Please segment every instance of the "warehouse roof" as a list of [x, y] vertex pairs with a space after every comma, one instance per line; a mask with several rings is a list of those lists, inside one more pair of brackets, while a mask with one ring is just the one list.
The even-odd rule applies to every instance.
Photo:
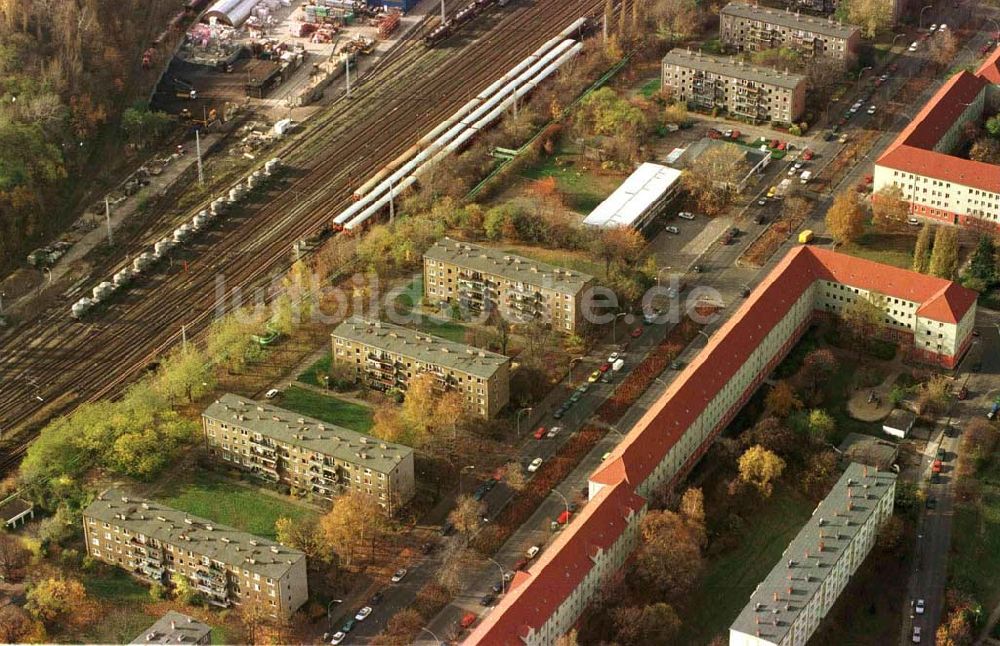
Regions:
[[189, 514], [155, 502], [134, 497], [119, 489], [112, 488], [99, 495], [83, 512], [84, 516], [130, 529], [134, 533], [141, 533], [169, 545], [186, 545], [188, 549], [230, 566], [239, 566], [270, 578], [280, 579], [299, 561], [306, 558], [302, 552], [254, 535]]
[[663, 65], [674, 65], [682, 67], [711, 73], [721, 76], [754, 81], [759, 83], [766, 84], [793, 90], [806, 81], [806, 76], [787, 72], [782, 72], [732, 61], [728, 59], [715, 57], [696, 52], [675, 48], [667, 53], [662, 60]]
[[382, 321], [370, 320], [355, 316], [343, 322], [333, 331], [332, 336], [343, 338], [375, 347], [388, 352], [408, 357], [424, 364], [438, 366], [487, 379], [511, 360], [506, 356]]
[[896, 477], [892, 472], [881, 472], [865, 465], [851, 463], [825, 499], [821, 501], [806, 524], [785, 550], [781, 559], [755, 590], [748, 603], [731, 626], [731, 630], [757, 637], [772, 643], [780, 643], [811, 598], [819, 591], [839, 560], [848, 555], [846, 550], [860, 530], [874, 513], [881, 500], [892, 490]]
[[174, 611], [168, 611], [151, 626], [145, 630], [130, 643], [135, 644], [196, 644], [204, 639], [211, 632], [211, 628], [206, 624], [190, 616]]
[[203, 416], [253, 431], [282, 442], [354, 464], [363, 464], [367, 468], [383, 473], [389, 473], [401, 462], [412, 455], [412, 449], [403, 445], [384, 441], [332, 424], [312, 418], [268, 404], [255, 401], [232, 394], [224, 394], [204, 410]]
[[539, 286], [564, 294], [575, 295], [594, 279], [593, 276], [575, 270], [558, 267], [492, 248], [455, 240], [446, 237], [433, 244], [424, 255], [425, 259], [444, 261], [481, 273], [496, 275], [512, 282], [518, 282]]
[[830, 37], [847, 39], [861, 30], [858, 26], [840, 23], [829, 19], [825, 19], [783, 10], [734, 2], [727, 5], [721, 10], [720, 16], [729, 15], [750, 20], [759, 21], [794, 29], [819, 34]]
[[594, 209], [584, 220], [585, 225], [609, 228], [622, 226], [631, 227], [653, 206], [675, 187], [682, 173], [678, 170], [657, 164], [647, 162], [642, 164], [607, 198]]

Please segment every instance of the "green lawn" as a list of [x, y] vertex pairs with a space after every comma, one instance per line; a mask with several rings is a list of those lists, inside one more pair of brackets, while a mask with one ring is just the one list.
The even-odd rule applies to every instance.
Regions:
[[100, 565], [93, 571], [85, 574], [83, 581], [89, 597], [103, 603], [106, 611], [100, 620], [87, 627], [83, 633], [65, 636], [65, 641], [81, 643], [128, 643], [157, 620], [156, 616], [145, 612], [144, 608], [146, 603], [151, 601], [147, 587], [143, 585], [120, 569]]
[[997, 574], [1000, 570], [1000, 460], [995, 455], [991, 462], [983, 466], [978, 475], [980, 481], [982, 498], [978, 505], [960, 504], [956, 506], [952, 536], [952, 551], [949, 561], [949, 584], [973, 594], [988, 613], [1000, 600], [1000, 578]]
[[[459, 321], [438, 319], [423, 315], [416, 327], [419, 331], [444, 338], [459, 343], [465, 343], [467, 327]], [[414, 279], [396, 299], [396, 310], [402, 314], [407, 314], [420, 303], [423, 297], [423, 278], [421, 276]]]
[[661, 90], [662, 80], [659, 78], [655, 78], [647, 82], [640, 87], [640, 93], [646, 98], [650, 98]]
[[298, 381], [316, 386], [322, 386], [317, 379], [316, 373], [321, 372], [328, 375], [332, 361], [332, 353], [326, 353], [322, 358], [313, 364], [306, 370], [297, 377]]
[[361, 433], [369, 433], [373, 424], [373, 410], [365, 406], [325, 395], [306, 389], [293, 386], [283, 392], [279, 405], [283, 408], [290, 410]]
[[[559, 189], [565, 197], [568, 207], [580, 213], [588, 214], [615, 190], [622, 180], [621, 176], [612, 176], [595, 173], [591, 169], [600, 164], [584, 159], [581, 155], [571, 154], [560, 149], [556, 154], [543, 158], [537, 165], [526, 168], [522, 171], [522, 177], [534, 180], [550, 177], [555, 177]], [[585, 164], [588, 170], [582, 170], [577, 167]]]
[[171, 482], [155, 496], [159, 502], [195, 515], [260, 536], [273, 539], [275, 535], [274, 524], [277, 519], [284, 516], [296, 519], [311, 516], [312, 512], [269, 493], [264, 493], [252, 486], [240, 484], [208, 471], [197, 471], [193, 481], [183, 482]]
[[782, 484], [758, 511], [750, 516], [750, 522], [743, 528], [738, 545], [735, 549], [710, 559], [703, 574], [695, 584], [686, 612], [682, 613], [684, 619], [682, 631], [676, 643], [691, 644], [707, 644], [715, 635], [728, 635], [728, 628], [746, 603], [751, 593], [779, 560], [784, 549], [805, 523], [813, 511], [813, 505], [801, 495]]
[[839, 251], [847, 254], [898, 267], [910, 269], [912, 265], [915, 236], [910, 234], [887, 234], [872, 232], [868, 232], [856, 243], [849, 243], [838, 247]]

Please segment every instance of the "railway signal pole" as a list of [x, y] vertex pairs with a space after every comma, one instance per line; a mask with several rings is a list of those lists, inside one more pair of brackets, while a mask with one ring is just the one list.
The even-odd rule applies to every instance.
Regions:
[[204, 180], [203, 171], [201, 150], [200, 145], [200, 134], [198, 130], [195, 130], [196, 138], [196, 150], [197, 162], [198, 178], [199, 186], [203, 186]]
[[106, 196], [105, 201], [106, 225], [108, 238], [108, 242], [109, 246], [113, 246], [112, 234], [112, 230], [110, 216], [110, 204], [108, 199]]
[[345, 58], [346, 80], [346, 96], [349, 97], [351, 89], [350, 74], [350, 53]]
[[443, 25], [446, 21], [446, 15], [445, 0], [441, 0], [441, 22]]

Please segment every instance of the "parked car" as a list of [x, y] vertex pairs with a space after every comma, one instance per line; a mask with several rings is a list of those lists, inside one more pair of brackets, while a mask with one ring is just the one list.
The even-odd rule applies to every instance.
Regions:
[[916, 614], [923, 614], [925, 609], [925, 603], [924, 599], [917, 599], [915, 605], [915, 610]]
[[422, 553], [426, 554], [430, 554], [434, 549], [434, 543], [429, 541], [423, 543], [421, 547]]
[[694, 214], [690, 212], [683, 211], [678, 213], [678, 217], [684, 219], [690, 220], [694, 220], [695, 219], [695, 215]]
[[676, 360], [675, 360], [670, 363], [670, 369], [675, 370], [679, 370], [683, 369], [684, 365], [682, 361]]
[[937, 458], [943, 461], [946, 460], [946, 452], [943, 448], [939, 447], [936, 454]]
[[814, 157], [814, 153], [811, 149], [807, 148], [802, 151], [801, 158], [806, 161], [811, 161]]
[[928, 497], [925, 504], [927, 509], [935, 509], [936, 507], [936, 499], [932, 497]]
[[371, 597], [369, 605], [373, 606], [380, 604], [384, 598], [384, 594], [382, 591], [378, 591]]
[[533, 473], [539, 469], [543, 462], [543, 458], [537, 457], [528, 465], [527, 471]]
[[603, 454], [601, 458], [601, 461], [604, 461], [608, 459], [612, 454], [612, 452], [608, 451]]
[[872, 115], [876, 114], [877, 108], [875, 105], [870, 105], [867, 110], [867, 114]]
[[270, 400], [275, 398], [280, 394], [280, 390], [276, 389], [277, 388], [272, 388], [265, 393], [265, 398]]
[[942, 23], [938, 28], [938, 32], [942, 32], [946, 30], [947, 30], [948, 27], [946, 23]]
[[553, 418], [557, 420], [561, 419], [569, 409], [568, 405], [564, 404], [557, 409], [557, 410], [553, 412]]
[[630, 332], [630, 336], [633, 338], [637, 338], [641, 336], [643, 332], [643, 328], [641, 327], [636, 327]]
[[936, 31], [938, 27], [937, 24], [933, 24], [928, 28], [928, 32], [931, 33], [935, 32]]
[[529, 560], [534, 558], [540, 551], [540, 547], [536, 545], [531, 545], [526, 552], [526, 556]]
[[405, 568], [401, 568], [396, 570], [391, 578], [391, 583], [397, 583], [401, 581], [407, 574], [408, 570]]
[[358, 622], [352, 618], [347, 621], [341, 628], [341, 632], [346, 633], [351, 632]]
[[373, 609], [369, 606], [365, 606], [358, 611], [355, 616], [354, 619], [359, 622], [365, 620], [371, 613]]
[[496, 598], [495, 594], [491, 592], [483, 596], [480, 600], [480, 605], [486, 607], [487, 607], [493, 604]]
[[558, 426], [553, 426], [555, 427], [550, 428], [546, 435], [547, 438], [554, 438], [562, 431], [562, 427]]
[[680, 233], [679, 228], [675, 226], [668, 226], [664, 228], [666, 232], [676, 235]]
[[613, 352], [608, 356], [607, 361], [612, 364], [616, 361], [623, 356], [623, 353], [617, 352]]
[[339, 632], [334, 633], [330, 642], [331, 645], [335, 646], [342, 643], [346, 637], [346, 633], [342, 631], [337, 631]]
[[533, 436], [536, 440], [541, 440], [545, 436], [546, 430], [545, 426], [540, 426], [534, 431]]
[[[919, 46], [916, 40], [909, 45], [908, 50], [910, 52], [916, 52]], [[915, 641], [919, 641], [919, 630], [915, 634]]]
[[600, 365], [598, 370], [602, 373], [606, 372], [611, 369], [612, 365], [610, 362], [605, 362]]
[[932, 473], [940, 473], [942, 470], [942, 462], [940, 459], [936, 459], [932, 464]]
[[597, 381], [600, 377], [602, 373], [598, 370], [595, 370], [590, 374], [588, 378], [588, 382], [593, 383]]
[[767, 202], [767, 198], [766, 197], [762, 197], [757, 200], [757, 205], [760, 206], [766, 206]]
[[913, 626], [912, 635], [912, 639], [913, 643], [921, 643], [921, 628], [918, 626]]
[[492, 592], [495, 594], [500, 594], [503, 592], [504, 586], [502, 582], [495, 582], [491, 587]]

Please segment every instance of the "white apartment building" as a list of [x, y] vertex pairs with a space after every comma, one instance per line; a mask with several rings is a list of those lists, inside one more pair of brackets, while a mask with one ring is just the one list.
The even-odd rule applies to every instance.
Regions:
[[729, 646], [804, 646], [873, 547], [880, 529], [892, 515], [896, 483], [895, 474], [852, 462], [783, 554], [781, 559], [754, 591], [749, 601], [730, 628]]

